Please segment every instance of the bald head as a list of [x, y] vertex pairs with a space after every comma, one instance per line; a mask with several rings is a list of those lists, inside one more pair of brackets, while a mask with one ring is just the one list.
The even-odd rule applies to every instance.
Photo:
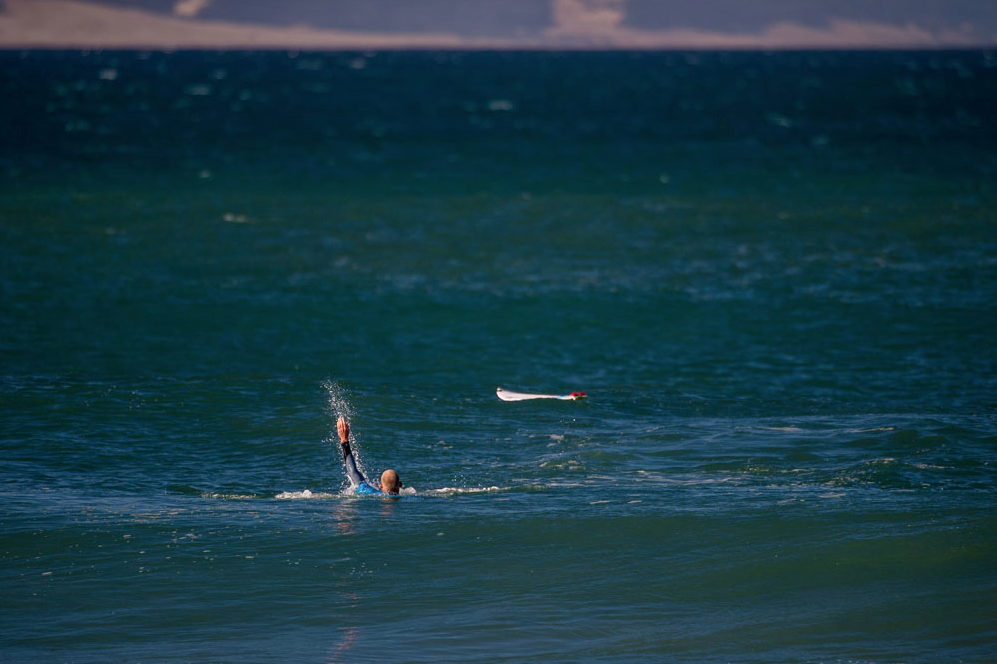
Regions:
[[398, 494], [401, 486], [401, 482], [396, 471], [392, 469], [387, 469], [382, 473], [380, 481], [382, 492], [389, 494]]

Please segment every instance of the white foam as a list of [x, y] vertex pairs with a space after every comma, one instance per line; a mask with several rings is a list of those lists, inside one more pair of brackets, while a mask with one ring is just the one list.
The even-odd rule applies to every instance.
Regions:
[[322, 492], [313, 492], [307, 489], [302, 491], [287, 492], [283, 492], [275, 496], [275, 499], [282, 500], [320, 499], [326, 499], [336, 497], [337, 494]]
[[251, 500], [259, 497], [255, 495], [239, 494], [234, 494], [211, 492], [205, 492], [200, 494], [200, 497], [205, 498], [215, 499], [238, 500]]
[[758, 426], [749, 425], [737, 427], [733, 430], [739, 434], [743, 434], [757, 431], [774, 432], [799, 433], [804, 431], [803, 429], [791, 426], [784, 427], [772, 426]]
[[425, 492], [426, 495], [442, 496], [447, 497], [455, 495], [467, 495], [491, 493], [507, 490], [507, 488], [493, 486], [491, 487], [445, 487], [437, 489], [430, 489]]
[[510, 111], [515, 110], [515, 103], [506, 99], [494, 99], [489, 101], [487, 105], [489, 110], [494, 112], [501, 111]]
[[863, 429], [851, 429], [844, 431], [847, 433], [865, 433], [872, 432], [889, 431], [893, 431], [895, 427], [889, 426], [881, 426], [883, 427], [878, 427]]

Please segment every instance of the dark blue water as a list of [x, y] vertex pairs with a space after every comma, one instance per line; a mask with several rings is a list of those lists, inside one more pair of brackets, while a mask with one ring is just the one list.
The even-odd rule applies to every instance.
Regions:
[[[997, 60], [990, 52], [858, 53], [147, 53], [0, 52], [0, 455], [1, 647], [5, 661], [564, 661], [990, 661], [997, 643], [997, 345]], [[397, 500], [353, 497], [347, 489], [335, 440], [335, 417], [349, 417], [365, 472], [397, 468], [410, 493]], [[587, 401], [501, 402], [495, 387], [524, 391], [589, 393]]]

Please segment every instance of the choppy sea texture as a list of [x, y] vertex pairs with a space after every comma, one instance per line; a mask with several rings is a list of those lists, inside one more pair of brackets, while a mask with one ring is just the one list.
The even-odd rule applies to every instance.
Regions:
[[[863, 53], [272, 53], [0, 52], [0, 234], [0, 580], [0, 640], [4, 661], [577, 661], [814, 662], [991, 661], [997, 639], [995, 359], [997, 64], [991, 52]], [[351, 419], [360, 465], [370, 477], [394, 466], [412, 493], [392, 501], [351, 496], [342, 472], [334, 423], [339, 414]], [[587, 401], [500, 402], [495, 387], [525, 391], [589, 393]]]

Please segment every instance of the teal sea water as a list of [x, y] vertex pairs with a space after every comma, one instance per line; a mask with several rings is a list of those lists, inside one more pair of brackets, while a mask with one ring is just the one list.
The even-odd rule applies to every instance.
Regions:
[[[971, 51], [850, 53], [268, 53], [0, 52], [0, 561], [0, 654], [4, 662], [994, 662], [997, 636], [997, 55]], [[335, 418], [350, 417], [362, 466], [371, 476], [394, 466], [411, 492], [397, 500], [349, 496], [335, 442]], [[587, 401], [500, 402], [495, 387], [521, 391], [589, 393]]]

